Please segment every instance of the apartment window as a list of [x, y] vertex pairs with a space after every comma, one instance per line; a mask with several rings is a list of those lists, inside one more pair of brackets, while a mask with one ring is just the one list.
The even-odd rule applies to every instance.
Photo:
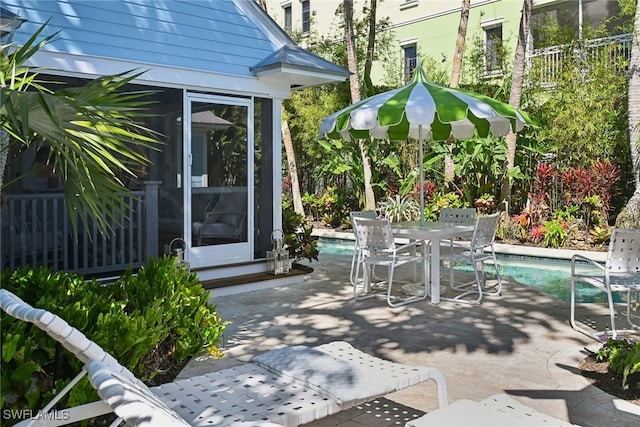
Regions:
[[489, 73], [497, 72], [502, 70], [503, 50], [503, 30], [501, 22], [500, 24], [484, 28], [485, 34], [485, 70]]
[[407, 82], [410, 80], [416, 67], [417, 63], [417, 48], [416, 44], [409, 44], [403, 46], [404, 58], [403, 65], [404, 77], [404, 81]]
[[292, 29], [292, 9], [291, 4], [290, 4], [283, 7], [284, 17], [284, 28], [285, 30], [290, 32]]
[[310, 1], [306, 0], [305, 0], [301, 2], [302, 14], [302, 32], [307, 34], [310, 30]]

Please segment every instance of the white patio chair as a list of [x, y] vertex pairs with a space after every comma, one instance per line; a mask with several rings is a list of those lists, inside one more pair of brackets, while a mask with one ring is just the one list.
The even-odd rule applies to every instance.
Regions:
[[[149, 388], [107, 352], [57, 315], [45, 310], [34, 308], [7, 290], [0, 288], [0, 308], [15, 318], [35, 324], [78, 358], [85, 365], [80, 373], [34, 418], [22, 421], [16, 425], [52, 426], [69, 424], [114, 412], [129, 425], [154, 427], [159, 426], [295, 426], [313, 421], [384, 395], [430, 380], [436, 382], [439, 406], [444, 408], [448, 404], [445, 380], [439, 370], [429, 367], [406, 365], [387, 361], [359, 351], [346, 342], [338, 341], [311, 348], [303, 346], [286, 347], [260, 354], [249, 362], [234, 367]], [[58, 409], [62, 413], [56, 414], [50, 412], [86, 373], [103, 400], [67, 409]]]
[[[613, 232], [610, 241], [605, 264], [603, 265], [585, 256], [578, 254], [574, 255], [571, 260], [570, 324], [576, 330], [596, 339], [603, 335], [611, 335], [615, 338], [620, 333], [637, 331], [640, 327], [631, 320], [631, 307], [633, 303], [637, 303], [640, 290], [640, 229], [624, 229], [616, 228]], [[576, 299], [576, 285], [577, 281], [596, 287], [606, 293], [610, 320], [610, 330], [596, 331], [590, 331], [578, 326], [575, 319]], [[613, 292], [626, 294], [626, 318], [632, 329], [620, 330], [616, 329], [615, 318], [615, 308], [613, 297]], [[589, 265], [597, 267], [601, 271], [601, 275], [586, 274], [580, 271], [580, 262], [585, 262]]]
[[[477, 214], [477, 210], [474, 208], [442, 208], [439, 213], [438, 222], [455, 225], [468, 224], [475, 224]], [[441, 244], [450, 244], [454, 241], [463, 238], [467, 238], [470, 236], [466, 235], [455, 239], [447, 239], [441, 240]]]
[[[359, 256], [358, 252], [360, 251], [355, 233], [354, 219], [357, 218], [373, 219], [377, 219], [377, 212], [373, 210], [367, 210], [365, 211], [354, 211], [350, 212], [350, 217], [352, 226], [354, 233], [355, 238], [354, 243], [354, 248], [351, 265], [350, 276], [350, 280], [351, 284], [355, 287], [357, 282], [356, 269], [356, 264]], [[370, 282], [375, 283], [378, 281], [372, 277], [375, 275], [373, 269], [370, 273], [371, 277], [369, 278]]]
[[[444, 261], [449, 261], [449, 284], [451, 289], [462, 292], [454, 297], [442, 299], [464, 302], [480, 303], [484, 295], [500, 295], [502, 287], [502, 282], [493, 245], [500, 217], [500, 212], [494, 214], [478, 216], [475, 221], [475, 227], [469, 245], [462, 242], [451, 242], [442, 252], [440, 258]], [[468, 263], [472, 265], [475, 281], [460, 284], [456, 284], [454, 279], [454, 263]], [[497, 283], [493, 291], [487, 291], [485, 287], [484, 266], [485, 261], [492, 261], [497, 277]], [[474, 300], [464, 299], [468, 296], [476, 293], [478, 297]], [[470, 289], [469, 285], [477, 285]]]
[[[420, 241], [415, 241], [401, 246], [397, 246], [393, 235], [390, 221], [386, 219], [371, 219], [353, 217], [354, 232], [356, 239], [357, 250], [355, 262], [355, 272], [352, 276], [353, 292], [355, 300], [362, 300], [385, 295], [389, 306], [395, 307], [422, 300], [427, 297], [426, 262], [419, 248]], [[423, 292], [417, 292], [415, 295], [405, 298], [392, 294], [396, 267], [410, 263], [417, 263], [421, 265], [422, 275]], [[371, 271], [376, 266], [387, 267], [386, 289], [378, 291], [371, 288]], [[360, 271], [364, 277], [360, 281]], [[362, 286], [361, 296], [359, 290]]]
[[474, 224], [476, 219], [477, 212], [475, 208], [442, 208], [439, 213], [438, 221], [441, 222], [455, 224]]

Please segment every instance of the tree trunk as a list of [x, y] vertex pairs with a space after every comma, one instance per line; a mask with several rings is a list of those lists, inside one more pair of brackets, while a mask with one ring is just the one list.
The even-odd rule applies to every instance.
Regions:
[[622, 228], [640, 228], [640, 4], [636, 5], [634, 31], [629, 68], [628, 120], [629, 138], [635, 188], [635, 192], [624, 208], [617, 217], [616, 226]]
[[[291, 180], [292, 198], [294, 212], [298, 214], [305, 215], [302, 200], [296, 159], [295, 152], [288, 122], [286, 118], [286, 111], [284, 103], [281, 108], [281, 113], [282, 117], [281, 124], [281, 130], [282, 140], [285, 150], [287, 164]], [[266, 4], [266, 0], [256, 0], [259, 6], [268, 13]]]
[[285, 149], [287, 163], [291, 180], [292, 195], [294, 212], [298, 214], [304, 214], [304, 210], [302, 202], [300, 187], [298, 176], [296, 159], [288, 121], [284, 118], [285, 114], [285, 109], [282, 105], [282, 112], [283, 118], [281, 122], [282, 132], [282, 139]]
[[[529, 37], [530, 21], [532, 10], [533, 0], [524, 0], [521, 16], [518, 40], [515, 53], [512, 75], [512, 81], [509, 102], [510, 105], [516, 108], [520, 108], [525, 66], [528, 39]], [[507, 149], [504, 172], [505, 174], [502, 179], [501, 192], [501, 200], [506, 206], [506, 210], [510, 209], [511, 203], [511, 187], [509, 179], [509, 173], [515, 166], [515, 158], [517, 135], [511, 131], [506, 137]]]
[[351, 73], [350, 78], [350, 90], [352, 103], [358, 102], [361, 98], [360, 90], [360, 86], [358, 78], [357, 56], [354, 30], [353, 25], [353, 0], [344, 0], [344, 22], [345, 34], [344, 34], [347, 53], [348, 68]]
[[463, 55], [465, 47], [466, 37], [470, 7], [470, 0], [463, 0], [456, 43], [450, 84], [451, 88], [456, 88], [458, 85], [462, 67]]
[[377, 0], [370, 0], [369, 23], [369, 27], [367, 51], [364, 69], [364, 86], [363, 91], [366, 97], [372, 96], [375, 94], [371, 78], [371, 70], [375, 52], [376, 28]]
[[[352, 104], [361, 100], [357, 61], [355, 37], [353, 26], [353, 0], [344, 0], [344, 11], [345, 41], [347, 49], [348, 68], [351, 73], [350, 80], [350, 87]], [[365, 209], [370, 210], [375, 210], [375, 197], [371, 183], [372, 174], [370, 160], [365, 147], [363, 140], [358, 140], [358, 144], [362, 160], [365, 197]]]
[[[458, 87], [462, 66], [463, 57], [466, 41], [466, 37], [470, 7], [470, 0], [463, 0], [460, 17], [458, 33], [456, 42], [450, 85], [453, 88]], [[455, 165], [450, 155], [446, 153], [445, 158], [445, 168], [444, 173], [445, 185], [453, 181], [455, 177]], [[450, 143], [454, 143], [451, 139]]]
[[[0, 196], [1, 196], [4, 183], [4, 178], [9, 148], [10, 138], [8, 133], [4, 129], [0, 129]], [[0, 199], [0, 207], [2, 204], [1, 197]]]

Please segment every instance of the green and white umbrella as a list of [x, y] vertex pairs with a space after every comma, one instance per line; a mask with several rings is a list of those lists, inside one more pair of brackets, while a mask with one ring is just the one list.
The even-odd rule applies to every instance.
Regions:
[[[423, 159], [423, 140], [445, 141], [451, 136], [457, 139], [471, 138], [475, 135], [482, 137], [507, 135], [509, 131], [518, 132], [528, 125], [534, 124], [526, 114], [510, 105], [480, 94], [460, 89], [449, 88], [430, 82], [426, 77], [421, 67], [417, 67], [411, 81], [403, 87], [378, 94], [349, 106], [323, 119], [320, 128], [320, 138], [347, 140], [373, 138], [379, 139], [402, 140], [410, 138], [418, 140], [420, 149], [419, 158]], [[424, 212], [424, 195], [421, 184], [421, 212]], [[420, 184], [424, 181], [422, 161], [420, 161]]]

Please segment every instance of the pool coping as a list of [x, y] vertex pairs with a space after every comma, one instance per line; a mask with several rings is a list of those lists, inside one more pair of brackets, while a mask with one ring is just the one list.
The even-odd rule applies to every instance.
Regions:
[[[536, 257], [570, 260], [574, 255], [578, 254], [586, 257], [598, 262], [604, 263], [606, 261], [607, 251], [592, 251], [572, 249], [560, 249], [536, 247], [523, 245], [514, 245], [499, 243], [494, 243], [494, 252], [509, 255], [527, 256]], [[318, 237], [339, 239], [344, 240], [355, 240], [354, 236], [352, 232], [343, 232], [331, 230], [326, 230], [314, 228], [312, 231], [312, 236]]]

